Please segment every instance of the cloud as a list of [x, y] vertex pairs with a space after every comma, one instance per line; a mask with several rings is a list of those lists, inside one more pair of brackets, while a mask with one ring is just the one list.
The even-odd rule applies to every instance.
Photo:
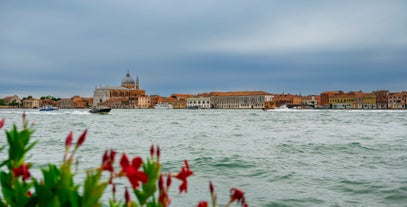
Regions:
[[[286, 10], [286, 13], [278, 15], [275, 19], [273, 15], [254, 25], [247, 31], [243, 33], [230, 34], [218, 40], [212, 40], [206, 43], [202, 46], [204, 50], [237, 53], [286, 53], [310, 51], [332, 51], [362, 50], [374, 48], [386, 49], [399, 48], [404, 48], [407, 44], [407, 15], [404, 9], [407, 6], [405, 2], [397, 1], [357, 1], [359, 2], [344, 1], [333, 3], [328, 1], [317, 4], [305, 4], [300, 8], [290, 8]], [[275, 7], [269, 12], [272, 13], [279, 8]]]
[[166, 95], [176, 92], [215, 90], [238, 90], [299, 91], [305, 89], [311, 93], [324, 90], [333, 83], [338, 87], [373, 88], [379, 85], [403, 89], [407, 83], [399, 78], [405, 76], [407, 36], [407, 3], [403, 1], [270, 1], [258, 0], [249, 1], [237, 0], [217, 1], [213, 0], [201, 1], [176, 0], [172, 1], [96, 0], [83, 1], [79, 0], [58, 2], [49, 0], [23, 2], [15, 1], [0, 1], [0, 88], [0, 96], [9, 95], [10, 91], [35, 91], [40, 94], [48, 90], [66, 96], [77, 94], [92, 95], [95, 86], [106, 85], [118, 85], [128, 69], [134, 74], [140, 75], [143, 88], [152, 93]]

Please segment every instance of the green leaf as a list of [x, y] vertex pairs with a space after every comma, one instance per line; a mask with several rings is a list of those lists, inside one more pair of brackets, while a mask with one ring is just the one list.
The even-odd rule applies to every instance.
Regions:
[[97, 172], [93, 174], [92, 172], [88, 171], [87, 174], [85, 181], [82, 204], [82, 206], [102, 206], [99, 202], [100, 198], [101, 198], [108, 183], [106, 182], [99, 183], [101, 176], [101, 171], [97, 171]]

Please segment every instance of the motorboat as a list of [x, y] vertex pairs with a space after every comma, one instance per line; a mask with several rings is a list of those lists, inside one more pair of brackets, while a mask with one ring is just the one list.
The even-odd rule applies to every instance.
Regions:
[[111, 108], [109, 107], [102, 107], [98, 106], [100, 107], [96, 107], [90, 108], [92, 109], [88, 112], [92, 113], [105, 115], [109, 113], [111, 110]]
[[51, 111], [60, 110], [58, 109], [60, 108], [49, 105], [47, 105], [42, 107], [41, 106], [40, 111]]

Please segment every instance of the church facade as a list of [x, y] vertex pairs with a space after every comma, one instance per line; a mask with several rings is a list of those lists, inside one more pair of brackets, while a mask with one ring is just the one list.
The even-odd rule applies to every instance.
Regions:
[[93, 99], [93, 106], [107, 106], [113, 108], [127, 109], [136, 108], [149, 108], [151, 104], [149, 103], [151, 102], [150, 97], [146, 95], [145, 90], [140, 89], [138, 75], [136, 81], [131, 77], [129, 71], [121, 82], [121, 86], [115, 86], [111, 87], [109, 86], [101, 87], [97, 87], [94, 92]]

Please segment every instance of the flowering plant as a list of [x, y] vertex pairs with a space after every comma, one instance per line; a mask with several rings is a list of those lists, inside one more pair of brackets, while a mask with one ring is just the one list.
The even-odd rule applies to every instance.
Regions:
[[[0, 196], [0, 207], [5, 206], [74, 206], [78, 207], [85, 206], [102, 206], [101, 199], [107, 186], [111, 185], [113, 194], [109, 201], [109, 206], [114, 207], [136, 207], [140, 206], [153, 207], [166, 207], [170, 205], [171, 201], [169, 193], [173, 178], [178, 179], [181, 183], [179, 187], [179, 193], [186, 193], [188, 189], [188, 178], [194, 174], [186, 159], [179, 173], [167, 173], [161, 171], [162, 166], [160, 162], [161, 151], [158, 146], [150, 146], [150, 157], [144, 160], [140, 157], [129, 158], [126, 153], [122, 154], [119, 161], [120, 169], [116, 169], [114, 164], [117, 152], [113, 150], [106, 150], [102, 157], [102, 162], [98, 167], [87, 170], [83, 183], [74, 183], [75, 173], [71, 172], [77, 150], [82, 146], [86, 138], [87, 129], [80, 135], [74, 147], [72, 130], [67, 136], [65, 142], [65, 150], [62, 163], [58, 165], [50, 163], [41, 170], [43, 177], [39, 180], [31, 176], [30, 169], [32, 164], [26, 161], [27, 152], [35, 146], [36, 142], [30, 142], [30, 138], [34, 131], [33, 125], [29, 125], [24, 112], [23, 117], [23, 130], [18, 130], [15, 124], [10, 131], [6, 131], [8, 146], [8, 158], [0, 163], [0, 180], [2, 196]], [[116, 200], [116, 191], [115, 178], [126, 177], [130, 185], [124, 189], [124, 200]], [[244, 193], [240, 189], [232, 188], [229, 202], [225, 206], [229, 206], [235, 202], [248, 207], [244, 197]], [[211, 181], [209, 186], [212, 200], [212, 206], [217, 207], [217, 196], [213, 185]], [[209, 207], [208, 201], [200, 201], [197, 207]], [[109, 173], [109, 179], [103, 181], [102, 176], [103, 171]], [[0, 129], [5, 125], [4, 117], [0, 122]], [[130, 191], [131, 191], [136, 199], [131, 198]], [[7, 145], [1, 147], [0, 151], [4, 150]]]

